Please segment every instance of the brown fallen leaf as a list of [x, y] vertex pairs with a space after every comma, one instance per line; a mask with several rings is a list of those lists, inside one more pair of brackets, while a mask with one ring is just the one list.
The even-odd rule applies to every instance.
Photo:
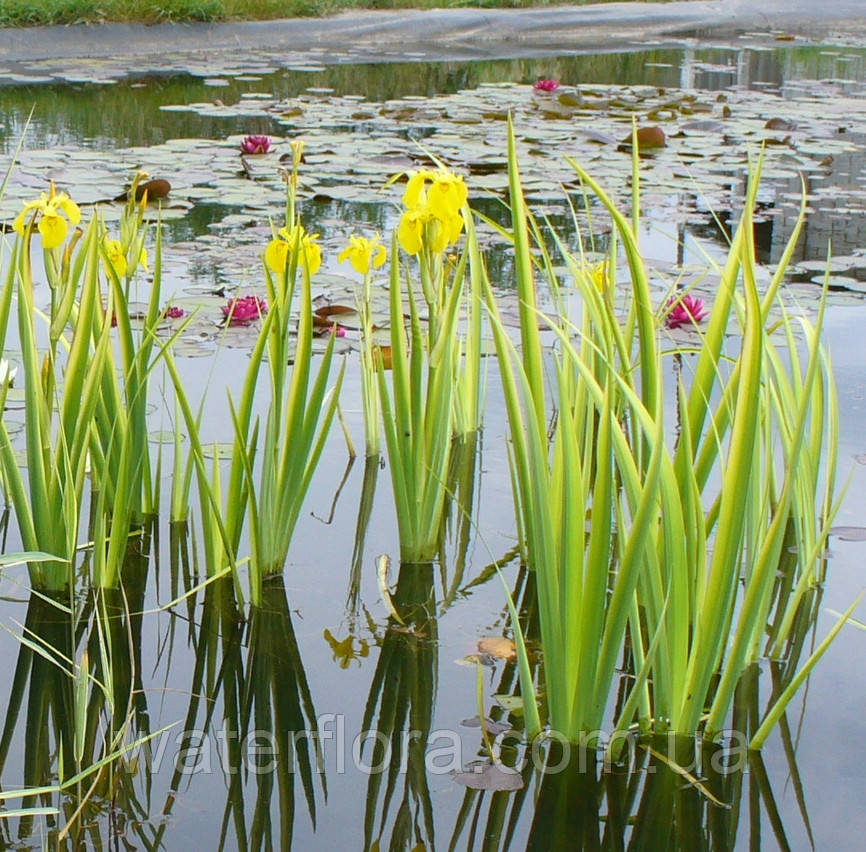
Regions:
[[504, 637], [497, 637], [483, 637], [478, 641], [477, 646], [478, 652], [496, 658], [512, 661], [516, 659], [516, 647], [514, 641]]
[[[664, 131], [659, 126], [639, 127], [636, 132], [638, 148], [638, 152], [660, 149], [666, 146], [666, 137]], [[632, 134], [630, 132], [620, 143], [619, 150], [631, 150], [632, 144]]]
[[326, 318], [332, 315], [347, 314], [354, 314], [358, 312], [356, 307], [337, 304], [330, 304], [318, 308], [314, 311], [316, 316]]
[[783, 118], [775, 117], [767, 120], [764, 125], [765, 129], [775, 130], [790, 131], [796, 130], [798, 128], [794, 122]]

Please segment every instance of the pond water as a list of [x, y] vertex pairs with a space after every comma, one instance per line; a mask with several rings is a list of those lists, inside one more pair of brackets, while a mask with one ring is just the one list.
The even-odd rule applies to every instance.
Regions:
[[[284, 848], [290, 833], [296, 849], [674, 849], [857, 849], [866, 833], [863, 710], [862, 632], [845, 628], [758, 759], [732, 752], [733, 771], [714, 774], [707, 755], [697, 773], [727, 806], [719, 808], [648, 752], [637, 751], [632, 772], [565, 774], [541, 782], [529, 765], [518, 793], [472, 790], [454, 780], [451, 768], [469, 765], [484, 749], [477, 724], [476, 667], [457, 664], [484, 638], [508, 632], [508, 614], [493, 562], [503, 565], [508, 586], [532, 623], [533, 576], [517, 565], [502, 400], [491, 382], [485, 430], [455, 470], [458, 501], [449, 518], [443, 557], [435, 566], [400, 566], [388, 471], [360, 459], [350, 466], [340, 429], [333, 429], [298, 526], [282, 582], [271, 584], [260, 617], [244, 623], [218, 583], [167, 611], [153, 612], [196, 584], [196, 541], [161, 524], [127, 575], [131, 611], [148, 610], [117, 629], [129, 630], [136, 730], [157, 732], [151, 769], [138, 760], [96, 791], [78, 847], [65, 838], [59, 848]], [[321, 234], [327, 260], [313, 287], [319, 300], [350, 301], [353, 285], [335, 258], [351, 232], [390, 231], [400, 195], [384, 181], [434, 155], [466, 171], [473, 205], [501, 219], [506, 115], [514, 115], [529, 199], [555, 228], [568, 228], [567, 197], [578, 195], [565, 155], [575, 157], [620, 199], [629, 198], [630, 155], [617, 150], [634, 116], [665, 128], [668, 146], [641, 162], [645, 224], [642, 240], [659, 300], [677, 275], [700, 279], [706, 253], [717, 258], [743, 192], [750, 159], [767, 142], [757, 239], [761, 262], [776, 263], [791, 229], [805, 175], [810, 215], [794, 258], [790, 291], [806, 311], [815, 305], [823, 261], [832, 242], [833, 292], [825, 326], [840, 394], [842, 479], [853, 473], [836, 524], [860, 525], [866, 489], [862, 420], [866, 403], [864, 161], [866, 134], [866, 47], [754, 45], [652, 48], [625, 53], [466, 63], [215, 67], [143, 75], [110, 64], [101, 83], [83, 82], [81, 70], [32, 83], [20, 67], [0, 82], [0, 166], [8, 162], [33, 112], [0, 212], [5, 223], [51, 178], [82, 204], [113, 198], [137, 167], [172, 181], [171, 203], [166, 212], [165, 287], [178, 305], [203, 307], [178, 358], [189, 387], [210, 390], [204, 421], [207, 440], [231, 441], [222, 384], [238, 394], [252, 334], [216, 328], [225, 291], [260, 287], [260, 256], [285, 197], [278, 169], [293, 137], [306, 140], [300, 204], [308, 229]], [[3, 790], [39, 774], [27, 761], [54, 758], [40, 728], [68, 719], [62, 677], [35, 658], [30, 689], [22, 691], [19, 642], [0, 635], [0, 711], [5, 717], [0, 757]], [[819, 642], [862, 586], [863, 543], [833, 540], [826, 587], [814, 600], [818, 618], [805, 646]], [[2, 623], [66, 636], [54, 613], [28, 603], [25, 572], [3, 574]], [[498, 720], [509, 718], [518, 675], [512, 662], [493, 658], [481, 673], [486, 712]], [[324, 733], [321, 771], [315, 771], [315, 751], [302, 737], [273, 773], [270, 732], [281, 726], [304, 731], [316, 717]], [[53, 822], [0, 821], [0, 849], [39, 849]], [[347, 427], [361, 447], [360, 375], [350, 351], [342, 405]], [[374, 566], [378, 554], [391, 554], [395, 601], [408, 616], [405, 628], [390, 624]], [[248, 133], [271, 135], [276, 152], [241, 162], [237, 141]], [[392, 749], [392, 772], [369, 772], [378, 755], [359, 735], [372, 727]], [[491, 271], [506, 289], [513, 271], [504, 252]], [[538, 78], [557, 78], [563, 85], [550, 97], [531, 91]], [[744, 685], [736, 713], [757, 713], [758, 699]], [[767, 663], [753, 673], [765, 699], [775, 673]], [[599, 216], [590, 230], [605, 249], [607, 223]], [[711, 299], [712, 281], [703, 279], [697, 290]], [[403, 730], [422, 732], [404, 743]]]

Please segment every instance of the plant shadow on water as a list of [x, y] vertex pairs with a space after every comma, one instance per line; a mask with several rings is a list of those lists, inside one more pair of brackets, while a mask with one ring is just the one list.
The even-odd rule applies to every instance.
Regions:
[[[11, 255], [0, 310], [7, 321], [15, 303], [25, 341], [28, 474], [19, 476], [8, 417], [2, 482], [20, 520], [38, 496], [40, 460], [61, 472], [44, 487], [52, 514], [26, 538], [32, 593], [12, 645], [16, 650], [0, 744], [0, 848], [87, 849], [120, 843], [164, 850], [198, 843], [220, 849], [346, 848], [381, 849], [733, 849], [737, 844], [815, 847], [790, 700], [830, 641], [821, 626], [834, 456], [823, 484], [822, 442], [837, 424], [828, 365], [818, 340], [826, 292], [816, 322], [798, 325], [749, 279], [737, 296], [738, 265], [755, 272], [757, 185], [726, 181], [731, 216], [745, 195], [744, 227], [731, 229], [731, 261], [700, 293], [715, 300], [706, 335], [684, 277], [654, 301], [640, 268], [638, 174], [653, 164], [633, 151], [633, 224], [613, 213], [575, 249], [568, 228], [603, 212], [586, 200], [589, 177], [571, 178], [565, 204], [536, 218], [524, 202], [511, 123], [508, 155], [468, 170], [480, 183], [508, 172], [508, 209], [497, 198], [461, 199], [462, 179], [437, 166], [414, 173], [405, 189], [399, 227], [385, 205], [328, 178], [306, 187], [301, 144], [276, 189], [289, 195], [284, 229], [264, 228], [267, 205], [247, 209], [243, 197], [201, 202], [160, 230], [148, 310], [131, 322], [132, 274], [111, 267], [105, 222], [71, 239], [66, 255], [48, 245], [50, 358], [34, 325], [41, 282], [29, 289], [29, 239], [55, 226], [54, 192], [35, 212]], [[237, 241], [259, 254], [267, 238], [266, 294], [243, 329], [233, 327], [231, 306], [207, 331], [215, 351], [235, 333], [254, 345], [243, 391], [214, 419], [174, 342], [201, 317], [169, 325], [159, 299], [163, 252], [175, 241], [199, 239], [226, 212], [259, 220]], [[326, 317], [356, 316], [362, 364], [329, 374], [338, 328], [326, 325], [315, 349], [312, 302], [327, 290], [314, 262], [319, 232], [337, 234], [348, 222], [366, 232], [421, 224], [417, 247], [393, 240], [389, 283], [369, 298], [348, 278], [340, 295], [356, 305]], [[723, 594], [705, 604], [707, 620], [718, 602], [721, 640], [704, 652], [707, 623], [696, 616], [710, 551], [724, 551], [718, 518], [740, 499], [710, 498], [719, 454], [758, 458], [763, 478], [737, 480], [750, 510]], [[440, 69], [409, 86], [414, 65], [380, 70], [380, 99], [537, 76], [537, 64]], [[116, 424], [144, 423], [148, 376], [165, 363], [161, 403], [173, 410], [171, 464], [152, 460], [144, 429], [126, 438]], [[316, 460], [341, 472], [345, 446], [327, 437], [331, 416], [351, 431], [363, 421], [368, 445], [363, 471], [350, 461], [334, 496], [312, 483]], [[752, 441], [730, 437], [734, 397], [745, 384], [764, 415]], [[226, 135], [227, 118], [169, 112], [161, 134]], [[637, 566], [617, 634], [598, 649], [626, 565]], [[143, 214], [131, 202], [121, 216], [130, 260], [141, 258]], [[585, 609], [559, 621], [582, 632], [600, 602], [599, 629], [586, 642], [550, 628], [580, 594]], [[800, 219], [769, 237], [765, 259], [791, 259]], [[190, 81], [138, 80], [160, 91], [148, 108], [183, 99]], [[268, 134], [300, 117], [252, 112], [243, 130]], [[99, 412], [94, 424], [72, 429], [75, 393], [95, 373], [83, 396]], [[333, 759], [328, 725], [339, 716], [358, 736]], [[687, 403], [699, 352], [717, 345], [716, 359]], [[307, 81], [274, 75], [276, 99], [300, 95]], [[465, 653], [483, 632], [496, 632], [501, 654]], [[206, 451], [211, 427], [228, 433], [228, 458]], [[141, 120], [117, 145], [158, 141]], [[167, 470], [172, 480], [167, 541], [159, 529]], [[337, 401], [344, 370], [359, 406], [344, 411]], [[652, 397], [671, 379], [653, 371], [672, 364], [674, 405]], [[442, 662], [461, 654], [478, 676], [474, 703], [466, 671]], [[574, 565], [595, 568], [584, 590], [566, 584]], [[104, 111], [134, 99], [120, 86], [102, 95]], [[340, 97], [358, 85], [346, 68], [331, 72]], [[556, 73], [588, 73], [589, 61], [561, 59]], [[788, 778], [795, 801], [780, 805], [777, 776]], [[392, 584], [386, 558], [370, 554], [399, 551], [402, 557]], [[610, 75], [620, 59], [595, 60], [596, 80]], [[665, 338], [672, 314], [693, 336]], [[36, 128], [40, 143], [62, 130], [43, 118]], [[669, 602], [675, 586], [691, 601], [684, 615]], [[265, 186], [264, 167], [246, 168], [245, 182]], [[775, 723], [769, 769], [758, 749]], [[684, 688], [685, 669], [698, 669], [696, 698]], [[740, 356], [762, 346], [763, 372]], [[67, 88], [50, 89], [48, 99], [70, 108]], [[78, 515], [90, 511], [85, 544], [78, 542]], [[615, 273], [624, 240], [630, 280]], [[419, 106], [387, 106], [404, 123]], [[111, 359], [113, 309], [121, 358]], [[494, 328], [482, 354], [481, 318]], [[215, 263], [213, 284], [235, 280]], [[308, 487], [317, 513], [299, 511]], [[486, 121], [503, 128], [501, 103]], [[498, 235], [509, 249], [484, 253]], [[572, 295], [586, 314], [576, 323]], [[224, 91], [243, 97], [241, 80]], [[359, 271], [370, 284], [371, 257]]]

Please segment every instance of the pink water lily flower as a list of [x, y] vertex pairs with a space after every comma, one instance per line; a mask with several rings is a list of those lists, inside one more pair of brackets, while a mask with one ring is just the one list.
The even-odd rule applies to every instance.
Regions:
[[678, 299], [672, 298], [668, 300], [667, 305], [669, 309], [665, 321], [668, 328], [673, 329], [683, 326], [692, 326], [705, 318], [708, 312], [702, 300], [690, 295], [685, 295]]
[[249, 135], [244, 138], [240, 144], [242, 152], [249, 155], [268, 153], [272, 146], [271, 139], [265, 135]]
[[228, 302], [221, 309], [224, 316], [230, 325], [246, 325], [264, 316], [268, 310], [267, 300], [254, 296], [238, 297]]
[[533, 86], [534, 91], [547, 92], [552, 92], [559, 88], [560, 84], [558, 80], [554, 79], [538, 79]]
[[169, 305], [165, 310], [164, 315], [166, 319], [175, 319], [179, 318], [184, 317], [186, 312], [181, 307]]

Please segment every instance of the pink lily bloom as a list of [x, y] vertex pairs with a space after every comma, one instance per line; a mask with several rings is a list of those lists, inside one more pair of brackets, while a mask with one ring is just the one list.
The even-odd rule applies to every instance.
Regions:
[[683, 326], [690, 327], [699, 322], [707, 316], [708, 312], [702, 300], [690, 295], [685, 295], [678, 300], [674, 298], [669, 299], [667, 304], [670, 309], [664, 322], [668, 328], [673, 329]]
[[243, 154], [251, 155], [268, 153], [272, 146], [272, 143], [269, 137], [265, 135], [248, 135], [241, 141], [240, 146]]
[[246, 325], [264, 316], [269, 309], [266, 300], [254, 296], [238, 297], [228, 302], [221, 309], [224, 316], [230, 325]]
[[555, 91], [560, 85], [559, 81], [554, 79], [538, 79], [533, 86], [534, 91], [546, 92], [549, 93]]

